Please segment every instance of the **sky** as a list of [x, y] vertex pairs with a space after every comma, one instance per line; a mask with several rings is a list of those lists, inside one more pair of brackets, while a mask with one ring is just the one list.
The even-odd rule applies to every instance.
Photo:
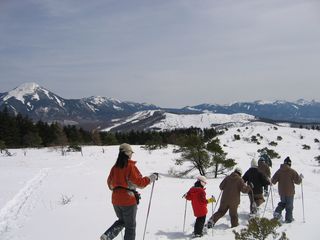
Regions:
[[294, 101], [302, 98], [306, 100], [320, 100], [318, 92], [320, 85], [319, 77], [320, 47], [320, 0], [160, 0], [90, 0], [0, 0], [0, 92], [7, 92], [25, 82], [35, 82], [67, 100], [93, 96], [111, 97], [120, 100], [154, 104], [161, 107], [184, 107], [205, 103], [227, 104], [238, 101], [248, 101], [263, 100], [269, 101], [282, 100]]

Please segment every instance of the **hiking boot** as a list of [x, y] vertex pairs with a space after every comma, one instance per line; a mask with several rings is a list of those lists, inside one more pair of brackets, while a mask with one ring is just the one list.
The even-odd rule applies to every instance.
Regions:
[[274, 219], [280, 220], [278, 221], [281, 221], [282, 217], [282, 215], [280, 213], [276, 212], [275, 211], [273, 215]]
[[107, 236], [104, 234], [102, 236], [101, 234], [100, 240], [108, 240]]
[[203, 236], [203, 234], [197, 234], [193, 233], [191, 237], [194, 238], [199, 238]]
[[215, 224], [212, 220], [209, 220], [206, 225], [207, 229], [213, 228]]
[[290, 223], [294, 221], [294, 219], [289, 219], [285, 220], [285, 223]]

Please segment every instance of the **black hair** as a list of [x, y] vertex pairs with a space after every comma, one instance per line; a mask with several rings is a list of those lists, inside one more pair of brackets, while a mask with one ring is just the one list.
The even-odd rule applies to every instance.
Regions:
[[199, 187], [203, 188], [203, 187], [200, 180], [197, 180], [194, 185], [194, 187]]
[[127, 166], [129, 158], [130, 157], [126, 155], [125, 152], [121, 151], [119, 151], [118, 157], [116, 162], [114, 166], [118, 168], [123, 168]]

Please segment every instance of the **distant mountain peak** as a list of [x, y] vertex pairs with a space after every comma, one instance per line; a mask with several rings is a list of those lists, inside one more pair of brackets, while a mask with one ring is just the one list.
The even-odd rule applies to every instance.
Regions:
[[118, 100], [113, 98], [108, 97], [96, 96], [92, 96], [87, 98], [86, 99], [91, 103], [97, 105], [101, 105], [106, 103], [107, 102], [117, 103], [118, 104], [122, 102]]
[[7, 94], [3, 100], [5, 101], [13, 97], [22, 102], [23, 104], [25, 101], [25, 96], [29, 95], [27, 96], [33, 95], [33, 97], [31, 98], [39, 100], [39, 96], [35, 93], [41, 88], [37, 83], [31, 82], [29, 83], [24, 83], [10, 91]]

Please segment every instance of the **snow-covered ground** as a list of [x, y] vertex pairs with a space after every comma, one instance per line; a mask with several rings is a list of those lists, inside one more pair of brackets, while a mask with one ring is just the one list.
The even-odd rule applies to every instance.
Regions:
[[[83, 148], [83, 156], [79, 153], [70, 153], [66, 156], [61, 156], [59, 150], [50, 148], [40, 149], [27, 149], [24, 156], [24, 150], [18, 149], [9, 151], [15, 155], [11, 157], [0, 156], [0, 240], [66, 240], [73, 239], [80, 240], [97, 239], [116, 219], [110, 199], [111, 193], [106, 186], [106, 178], [117, 156], [118, 146], [103, 147], [99, 146], [88, 146]], [[319, 131], [279, 127], [275, 129], [272, 125], [262, 124], [257, 124], [252, 126], [237, 128], [231, 128], [223, 135], [219, 137], [229, 157], [235, 158], [244, 171], [249, 168], [251, 159], [258, 157], [257, 150], [266, 146], [273, 149], [281, 155], [280, 159], [274, 160], [272, 172], [276, 171], [286, 156], [290, 156], [292, 160], [292, 167], [305, 175], [303, 186], [304, 193], [305, 223], [303, 217], [301, 186], [296, 186], [296, 192], [294, 206], [294, 222], [290, 224], [285, 224], [280, 228], [279, 232], [285, 231], [290, 239], [318, 239], [320, 235], [320, 229], [318, 225], [320, 194], [320, 168], [313, 157], [320, 155], [319, 146], [314, 140], [320, 138]], [[163, 174], [155, 184], [145, 239], [188, 239], [188, 235], [193, 232], [193, 225], [195, 218], [192, 213], [191, 204], [187, 204], [186, 231], [183, 233], [183, 221], [185, 202], [182, 196], [196, 181], [192, 178], [180, 178], [170, 177], [167, 172], [178, 169], [174, 162], [178, 155], [172, 153], [172, 145], [166, 149], [149, 152], [137, 146], [133, 146], [135, 152], [134, 157], [140, 170], [143, 175], [148, 175], [155, 171]], [[201, 239], [234, 239], [228, 214], [218, 221], [213, 231], [213, 237], [211, 231]], [[137, 224], [137, 240], [142, 238], [151, 190], [149, 186], [141, 191], [142, 199], [138, 207]], [[238, 231], [247, 224], [248, 218], [249, 201], [247, 195], [241, 195], [241, 203], [238, 210], [240, 226], [234, 229]], [[223, 177], [216, 179], [209, 179], [206, 191], [208, 196], [213, 195], [218, 196], [220, 192], [218, 186]], [[259, 145], [244, 140], [259, 133], [263, 138]], [[275, 207], [279, 199], [277, 186], [273, 186], [273, 201]], [[272, 217], [272, 205], [270, 200], [266, 209], [265, 217]], [[240, 141], [233, 141], [233, 134], [238, 134], [242, 137]], [[271, 140], [279, 143], [276, 147], [267, 146]], [[302, 150], [302, 144], [310, 145], [311, 150]], [[212, 208], [210, 204], [208, 215], [211, 215]], [[277, 136], [281, 136], [283, 140], [277, 141]], [[194, 171], [193, 178], [198, 174]], [[120, 234], [116, 239], [122, 239]], [[262, 211], [266, 205], [262, 204]]]

